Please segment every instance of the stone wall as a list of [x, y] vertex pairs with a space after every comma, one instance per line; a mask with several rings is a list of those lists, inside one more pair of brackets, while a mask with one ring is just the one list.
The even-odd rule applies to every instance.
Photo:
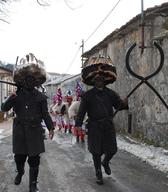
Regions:
[[[152, 40], [156, 40], [156, 41], [162, 48], [164, 52], [165, 59], [164, 60], [164, 65], [161, 71], [155, 76], [149, 80], [152, 85], [164, 99], [168, 106], [168, 33], [167, 29], [168, 17], [154, 16], [156, 17], [151, 17], [146, 20], [146, 25], [149, 25], [145, 29], [145, 45], [150, 47], [145, 49], [143, 54], [141, 56], [141, 49], [137, 46], [140, 45], [140, 35], [141, 33], [139, 28], [130, 32], [122, 37], [109, 41], [106, 48], [99, 50], [98, 54], [103, 54], [106, 49], [108, 55], [111, 57], [117, 69], [118, 77], [117, 81], [113, 84], [110, 87], [118, 92], [122, 97], [126, 97], [126, 96], [136, 85], [140, 80], [138, 80], [134, 77], [129, 74], [126, 68], [125, 63], [125, 56], [129, 47], [135, 42], [138, 43], [136, 47], [132, 52], [130, 58], [130, 65], [133, 70], [138, 74], [144, 77], [154, 72], [158, 66], [160, 61], [160, 57], [157, 49], [152, 45]], [[141, 138], [145, 140], [149, 143], [162, 146], [168, 146], [168, 110], [157, 96], [146, 84], [142, 84], [134, 93], [129, 99], [129, 111], [118, 112], [114, 119], [117, 129], [124, 132], [128, 130], [128, 114], [132, 116], [132, 130], [131, 134], [136, 137]], [[137, 26], [138, 26], [138, 21], [131, 24]]]
[[[116, 82], [109, 86], [111, 88], [117, 91], [124, 99], [129, 93], [129, 92], [141, 81], [130, 75], [126, 68], [125, 61], [125, 57], [128, 50], [135, 42], [137, 45], [130, 54], [130, 65], [132, 70], [141, 76], [145, 77], [154, 72], [158, 67], [160, 60], [160, 56], [158, 50], [152, 45], [155, 40], [162, 48], [164, 52], [164, 66], [160, 72], [152, 78], [148, 80], [151, 84], [158, 92], [167, 104], [168, 106], [168, 33], [168, 2], [159, 6], [151, 8], [145, 11], [144, 44], [148, 47], [144, 49], [143, 54], [141, 54], [141, 49], [138, 47], [141, 46], [141, 25], [140, 27], [141, 18], [139, 14], [119, 29], [114, 31], [90, 50], [84, 53], [82, 56], [88, 58], [100, 54], [104, 56], [110, 56], [117, 69], [118, 78]], [[166, 107], [158, 97], [144, 82], [129, 98], [129, 111], [118, 112], [114, 119], [117, 130], [127, 133], [128, 129], [132, 136], [140, 138], [149, 143], [162, 146], [168, 146], [168, 110]], [[131, 123], [129, 120], [132, 118]]]

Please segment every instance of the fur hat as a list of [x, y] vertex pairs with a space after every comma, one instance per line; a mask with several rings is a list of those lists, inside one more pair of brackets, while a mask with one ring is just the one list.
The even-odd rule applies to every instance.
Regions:
[[25, 58], [22, 58], [19, 63], [20, 64], [16, 65], [14, 73], [14, 83], [15, 81], [17, 85], [24, 86], [25, 78], [28, 76], [33, 76], [35, 79], [35, 86], [38, 86], [42, 84], [46, 81], [46, 72], [44, 64], [42, 61], [37, 59], [34, 55], [35, 54], [30, 53], [26, 55]]
[[106, 85], [112, 83], [116, 80], [117, 77], [116, 68], [113, 64], [111, 59], [109, 58], [111, 57], [104, 57], [99, 55], [98, 57], [93, 57], [87, 60], [86, 61], [84, 65], [87, 66], [82, 69], [81, 74], [82, 80], [85, 84], [93, 86], [94, 85], [95, 77], [99, 76], [103, 76], [104, 77], [104, 81]]

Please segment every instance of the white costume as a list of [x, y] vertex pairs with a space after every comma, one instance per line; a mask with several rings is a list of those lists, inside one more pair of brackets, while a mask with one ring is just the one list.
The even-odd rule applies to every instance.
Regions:
[[65, 104], [64, 102], [59, 103], [61, 104], [57, 103], [52, 107], [52, 110], [56, 118], [56, 123], [59, 128], [60, 129], [64, 127], [64, 123], [63, 118], [62, 109]]
[[69, 116], [68, 112], [69, 108], [71, 105], [70, 106], [68, 102], [65, 102], [65, 109], [63, 119], [64, 119], [64, 123], [65, 133], [68, 129], [70, 134], [71, 133], [71, 129], [73, 124], [73, 120], [69, 118]]
[[77, 113], [79, 109], [80, 103], [80, 101], [74, 101], [71, 105], [68, 110], [69, 117], [70, 119], [74, 119], [77, 114]]
[[76, 127], [75, 126], [75, 118], [77, 115], [79, 109], [80, 103], [80, 101], [74, 101], [71, 105], [68, 110], [69, 117], [73, 122], [72, 131], [73, 133], [77, 138], [79, 142], [79, 136], [83, 142], [84, 141], [85, 129], [85, 124], [82, 125], [82, 129], [81, 131], [77, 131]]

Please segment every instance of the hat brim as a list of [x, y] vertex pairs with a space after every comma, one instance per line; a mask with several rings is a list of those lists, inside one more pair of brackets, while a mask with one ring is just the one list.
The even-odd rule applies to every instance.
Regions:
[[24, 83], [26, 76], [33, 76], [35, 79], [35, 86], [38, 86], [42, 84], [46, 81], [46, 73], [45, 69], [41, 68], [37, 65], [36, 64], [32, 64], [30, 65], [24, 66], [20, 68], [15, 70], [14, 75], [14, 80], [16, 83], [16, 84], [20, 85], [24, 85]]
[[94, 78], [98, 76], [102, 76], [104, 77], [104, 81], [107, 86], [107, 84], [111, 84], [115, 81], [116, 81], [117, 76], [116, 71], [116, 69], [114, 65], [108, 64], [104, 64], [100, 63], [98, 64], [93, 64], [89, 65], [82, 69], [81, 73], [81, 77], [84, 84], [85, 82], [85, 84], [93, 86], [94, 84]]

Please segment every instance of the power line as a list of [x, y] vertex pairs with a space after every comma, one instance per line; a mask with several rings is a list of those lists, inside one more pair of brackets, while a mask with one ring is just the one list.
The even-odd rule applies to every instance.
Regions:
[[110, 15], [118, 5], [121, 0], [118, 0], [116, 4], [114, 6], [109, 12], [106, 16], [96, 28], [89, 36], [85, 41], [83, 41], [83, 44], [78, 48], [77, 52], [76, 52], [74, 57], [70, 63], [66, 71], [66, 74], [68, 72], [75, 60], [81, 48], [84, 48], [81, 46], [85, 44], [84, 43], [86, 43], [96, 32], [99, 28], [105, 21]]
[[76, 59], [79, 52], [81, 48], [81, 45], [77, 50], [72, 60], [68, 66], [65, 73], [67, 73]]
[[[81, 48], [81, 45], [77, 50], [72, 60], [66, 70], [65, 69], [65, 74], [67, 74], [72, 65], [77, 57], [78, 54]], [[64, 76], [62, 76], [62, 77], [59, 81], [61, 82], [64, 78]]]
[[94, 35], [99, 28], [105, 21], [110, 15], [118, 5], [121, 0], [118, 0], [116, 4], [114, 6], [109, 12], [106, 16], [96, 28], [89, 36], [85, 41], [85, 43]]

